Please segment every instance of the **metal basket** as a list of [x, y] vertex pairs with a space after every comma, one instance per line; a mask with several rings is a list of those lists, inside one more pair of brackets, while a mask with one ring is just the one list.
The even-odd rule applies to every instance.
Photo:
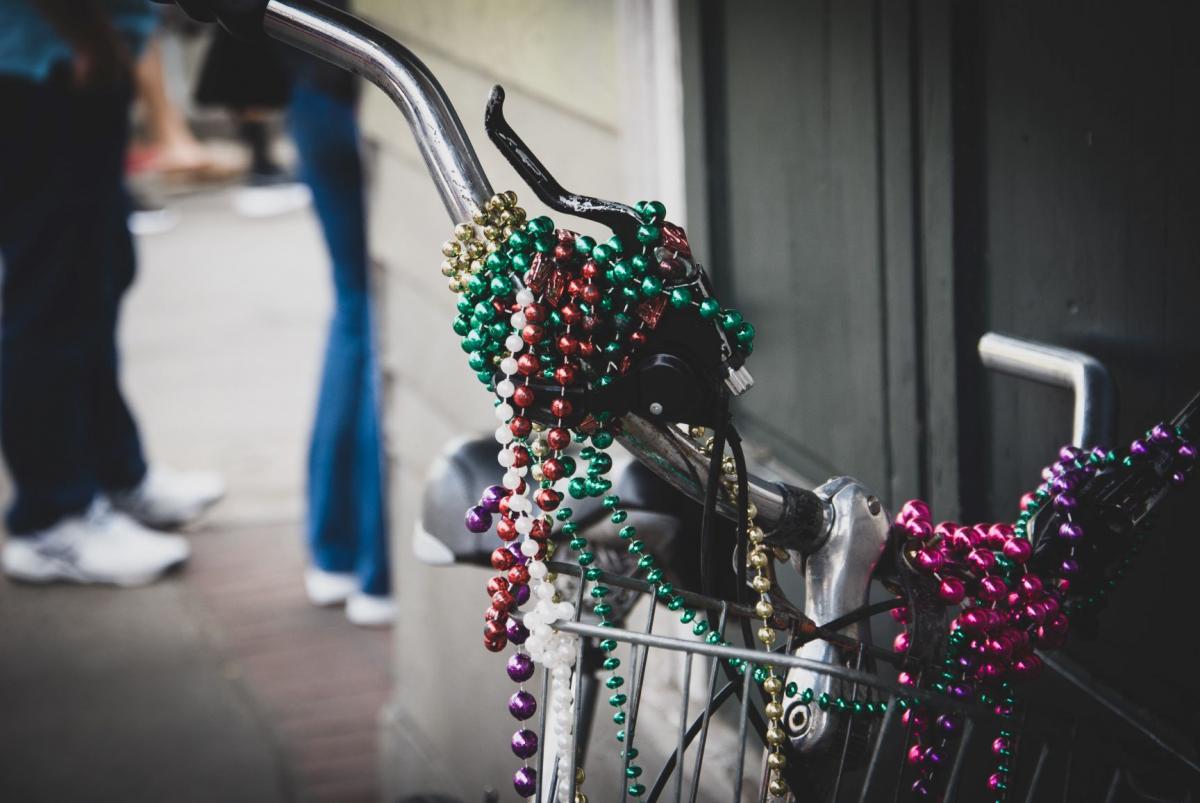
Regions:
[[[766, 764], [752, 752], [762, 746], [753, 721], [762, 715], [754, 678], [755, 667], [804, 668], [849, 682], [849, 701], [880, 700], [887, 710], [879, 719], [845, 727], [838, 749], [814, 757], [791, 754], [790, 801], [908, 800], [914, 776], [905, 759], [909, 730], [901, 711], [913, 699], [935, 713], [954, 712], [963, 725], [937, 772], [941, 800], [1192, 800], [1200, 778], [1200, 764], [1181, 738], [1109, 689], [1099, 686], [1065, 656], [1042, 656], [1049, 673], [1044, 691], [1012, 718], [1001, 721], [992, 709], [929, 691], [902, 687], [889, 678], [888, 665], [923, 673], [934, 670], [866, 644], [858, 644], [856, 666], [828, 665], [791, 654], [806, 638], [822, 638], [823, 627], [802, 634], [798, 627], [773, 650], [714, 645], [663, 632], [657, 601], [629, 615], [640, 620], [641, 628], [603, 627], [580, 620], [585, 583], [574, 582], [577, 617], [554, 627], [579, 637], [574, 690], [576, 746], [567, 801], [576, 800], [575, 758], [583, 758], [590, 771], [582, 790], [596, 800], [631, 800], [626, 772], [630, 747], [657, 755], [659, 766], [644, 779], [646, 801], [767, 801]], [[625, 741], [615, 753], [617, 779], [596, 776], [594, 764], [613, 764], [592, 733], [598, 684], [587, 655], [602, 638], [629, 645], [631, 673]], [[674, 735], [663, 750], [664, 721], [654, 719], [655, 743], [638, 742], [639, 711], [647, 694], [647, 665], [652, 654], [676, 653], [682, 662], [663, 677], [679, 681], [672, 706], [657, 698], [656, 712], [670, 707], [679, 713], [669, 725]], [[992, 733], [1006, 727], [1017, 744], [1007, 789], [991, 794], [978, 771], [989, 759]], [[712, 614], [719, 629], [754, 614], [748, 606], [679, 590], [689, 607]], [[653, 599], [654, 587], [646, 581], [602, 572], [601, 582]], [[536, 803], [559, 803], [557, 773], [542, 773]], [[873, 604], [833, 624], [879, 615], [896, 603]], [[721, 661], [745, 660], [745, 670], [732, 679], [723, 675]], [[552, 562], [549, 568], [561, 576], [580, 577], [578, 565]], [[720, 752], [718, 771], [703, 772], [715, 749]], [[544, 679], [543, 700], [549, 694], [549, 675]], [[878, 672], [866, 667], [872, 663], [886, 666]], [[546, 733], [545, 707], [540, 728]], [[724, 737], [714, 741], [715, 728]]]

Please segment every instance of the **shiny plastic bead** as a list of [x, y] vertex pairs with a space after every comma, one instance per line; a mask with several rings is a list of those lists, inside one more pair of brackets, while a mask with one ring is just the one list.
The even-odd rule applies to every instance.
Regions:
[[670, 294], [669, 301], [673, 308], [677, 309], [681, 309], [688, 306], [692, 303], [692, 293], [688, 288], [680, 287], [672, 290]]
[[638, 228], [636, 235], [639, 242], [644, 245], [652, 245], [658, 242], [661, 236], [661, 231], [658, 226], [647, 224]]
[[753, 343], [756, 333], [754, 326], [748, 322], [743, 322], [735, 329], [735, 337], [739, 344], [746, 345]]

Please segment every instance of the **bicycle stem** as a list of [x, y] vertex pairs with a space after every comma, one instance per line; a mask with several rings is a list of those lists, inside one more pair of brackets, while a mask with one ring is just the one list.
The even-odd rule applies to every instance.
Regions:
[[[359, 18], [316, 0], [269, 0], [265, 10], [262, 29], [271, 37], [361, 76], [383, 90], [404, 115], [453, 224], [464, 222], [492, 196], [493, 190], [459, 118], [446, 93], [426, 65], [406, 47]], [[702, 502], [708, 459], [688, 438], [669, 425], [650, 421], [633, 413], [623, 416], [619, 441], [640, 461], [687, 496]], [[807, 553], [819, 548], [828, 534], [828, 503], [808, 491], [750, 476], [749, 497], [758, 509], [758, 522], [780, 546]], [[721, 498], [717, 509], [724, 518], [737, 520], [732, 502]]]

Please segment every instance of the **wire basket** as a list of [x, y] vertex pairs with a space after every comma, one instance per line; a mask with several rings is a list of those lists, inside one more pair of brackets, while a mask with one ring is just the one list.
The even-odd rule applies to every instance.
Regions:
[[[876, 603], [821, 628], [798, 617], [787, 637], [772, 650], [710, 644], [664, 630], [657, 602], [630, 608], [625, 620], [637, 619], [641, 627], [604, 627], [584, 621], [578, 614], [586, 583], [574, 581], [577, 616], [554, 627], [579, 637], [574, 694], [576, 746], [566, 796], [559, 794], [557, 771], [542, 773], [536, 803], [582, 800], [579, 791], [598, 800], [761, 802], [777, 799], [768, 794], [762, 705], [754, 670], [770, 665], [777, 670], [804, 669], [839, 679], [849, 691], [833, 709], [845, 718], [834, 749], [804, 755], [787, 745], [789, 801], [905, 800], [930, 794], [913, 786], [917, 779], [905, 752], [913, 727], [931, 727], [945, 713], [955, 722], [954, 739], [935, 772], [939, 800], [1191, 800], [1200, 777], [1200, 763], [1169, 728], [1094, 681], [1064, 656], [1043, 656], [1050, 675], [1040, 693], [1012, 717], [1001, 717], [995, 709], [925, 690], [903, 687], [891, 679], [894, 666], [918, 673], [937, 671], [863, 642], [854, 645], [851, 665], [820, 663], [792, 654], [805, 640], [832, 637], [848, 623], [884, 613], [898, 603]], [[623, 741], [608, 750], [603, 725], [592, 726], [599, 699], [599, 662], [588, 659], [600, 641], [612, 641], [629, 651], [630, 685]], [[679, 590], [689, 607], [710, 615], [719, 631], [755, 615], [749, 606]], [[1014, 746], [1007, 758], [1009, 782], [1000, 790], [987, 786], [988, 768], [995, 766], [994, 742], [1001, 731]], [[652, 583], [603, 571], [600, 581], [652, 601]], [[790, 734], [800, 725], [803, 711], [822, 704], [791, 696], [785, 718]], [[648, 774], [640, 780], [629, 776], [630, 758], [641, 755]], [[578, 565], [554, 562], [549, 567], [561, 576], [579, 578]], [[856, 717], [853, 711], [869, 702], [875, 707], [875, 717]], [[590, 769], [583, 785], [574, 765], [581, 758]], [[652, 701], [654, 718], [640, 724], [639, 715]], [[903, 712], [916, 707], [922, 711], [925, 725]], [[656, 654], [656, 672], [647, 674], [651, 656]], [[542, 694], [546, 700], [551, 680], [546, 675]], [[730, 661], [744, 661], [741, 670], [730, 668]], [[631, 780], [644, 788], [634, 797]], [[542, 734], [549, 726], [542, 708]], [[596, 766], [617, 777], [599, 775]]]

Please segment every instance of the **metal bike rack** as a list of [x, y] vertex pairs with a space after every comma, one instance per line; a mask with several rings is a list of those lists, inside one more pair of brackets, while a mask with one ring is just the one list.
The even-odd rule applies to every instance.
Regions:
[[1073, 391], [1074, 397], [1072, 443], [1080, 448], [1111, 444], [1114, 432], [1116, 397], [1113, 380], [1106, 367], [1096, 359], [1086, 353], [993, 332], [989, 332], [980, 337], [978, 351], [984, 365], [994, 371]]

